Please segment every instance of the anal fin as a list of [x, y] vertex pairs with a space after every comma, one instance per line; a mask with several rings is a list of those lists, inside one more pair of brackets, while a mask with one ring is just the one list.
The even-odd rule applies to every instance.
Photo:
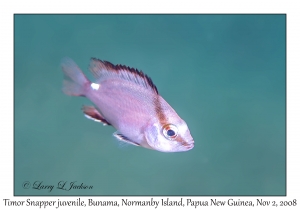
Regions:
[[104, 124], [102, 125], [111, 125], [99, 112], [95, 107], [91, 106], [84, 106], [83, 105], [82, 110], [87, 118], [93, 120], [97, 122], [100, 122]]
[[140, 145], [134, 142], [122, 134], [117, 132], [117, 131], [112, 134], [119, 140], [123, 142], [125, 142], [129, 144], [135, 145], [136, 146], [140, 146]]

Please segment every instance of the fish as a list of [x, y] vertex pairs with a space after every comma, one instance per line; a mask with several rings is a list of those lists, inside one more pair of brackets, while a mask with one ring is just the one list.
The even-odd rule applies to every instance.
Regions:
[[106, 125], [112, 126], [117, 130], [113, 134], [119, 141], [157, 151], [162, 152], [182, 152], [191, 150], [194, 146], [194, 140], [185, 121], [180, 118], [176, 112], [163, 98], [159, 93], [151, 78], [139, 70], [120, 64], [115, 65], [107, 61], [94, 58], [90, 59], [89, 69], [93, 75], [94, 81], [90, 81], [74, 61], [68, 57], [64, 57], [61, 62], [61, 67], [64, 74], [63, 86], [62, 90], [66, 95], [87, 97], [95, 106], [85, 105], [81, 109], [87, 118]]

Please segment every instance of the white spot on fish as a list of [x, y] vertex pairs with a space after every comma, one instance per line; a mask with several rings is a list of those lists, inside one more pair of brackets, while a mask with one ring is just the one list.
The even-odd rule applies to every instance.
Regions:
[[92, 83], [91, 82], [91, 86], [93, 90], [98, 90], [100, 86], [100, 84]]

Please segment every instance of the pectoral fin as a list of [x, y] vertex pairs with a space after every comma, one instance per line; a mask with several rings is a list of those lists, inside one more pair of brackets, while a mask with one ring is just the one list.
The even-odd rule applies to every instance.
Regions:
[[87, 118], [93, 120], [97, 122], [102, 122], [104, 126], [105, 125], [111, 125], [99, 112], [95, 107], [91, 106], [84, 106], [83, 105], [82, 110]]
[[123, 142], [125, 142], [129, 144], [130, 144], [137, 146], [141, 146], [135, 142], [131, 140], [125, 136], [121, 134], [116, 131], [116, 132], [113, 133], [114, 136], [119, 140]]

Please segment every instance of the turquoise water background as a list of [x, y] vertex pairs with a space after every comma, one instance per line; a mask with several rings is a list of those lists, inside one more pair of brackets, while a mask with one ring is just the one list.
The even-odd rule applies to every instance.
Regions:
[[[286, 195], [286, 19], [286, 15], [14, 15], [14, 173], [14, 195]], [[82, 104], [92, 104], [86, 98], [65, 96], [61, 91], [63, 76], [60, 66], [60, 60], [66, 56], [71, 57], [92, 80], [91, 75], [88, 71], [89, 58], [94, 57], [117, 64], [122, 64], [142, 70], [152, 78], [160, 93], [187, 123], [195, 142], [195, 146], [191, 151], [180, 153], [163, 153], [138, 147], [120, 145], [112, 135], [115, 129], [86, 119], [81, 112]], [[94, 186], [92, 189], [80, 189], [64, 190], [56, 188], [60, 181], [66, 182], [65, 189], [73, 180], [78, 185]], [[34, 189], [39, 183], [44, 186], [54, 186], [54, 190], [44, 189]]]

